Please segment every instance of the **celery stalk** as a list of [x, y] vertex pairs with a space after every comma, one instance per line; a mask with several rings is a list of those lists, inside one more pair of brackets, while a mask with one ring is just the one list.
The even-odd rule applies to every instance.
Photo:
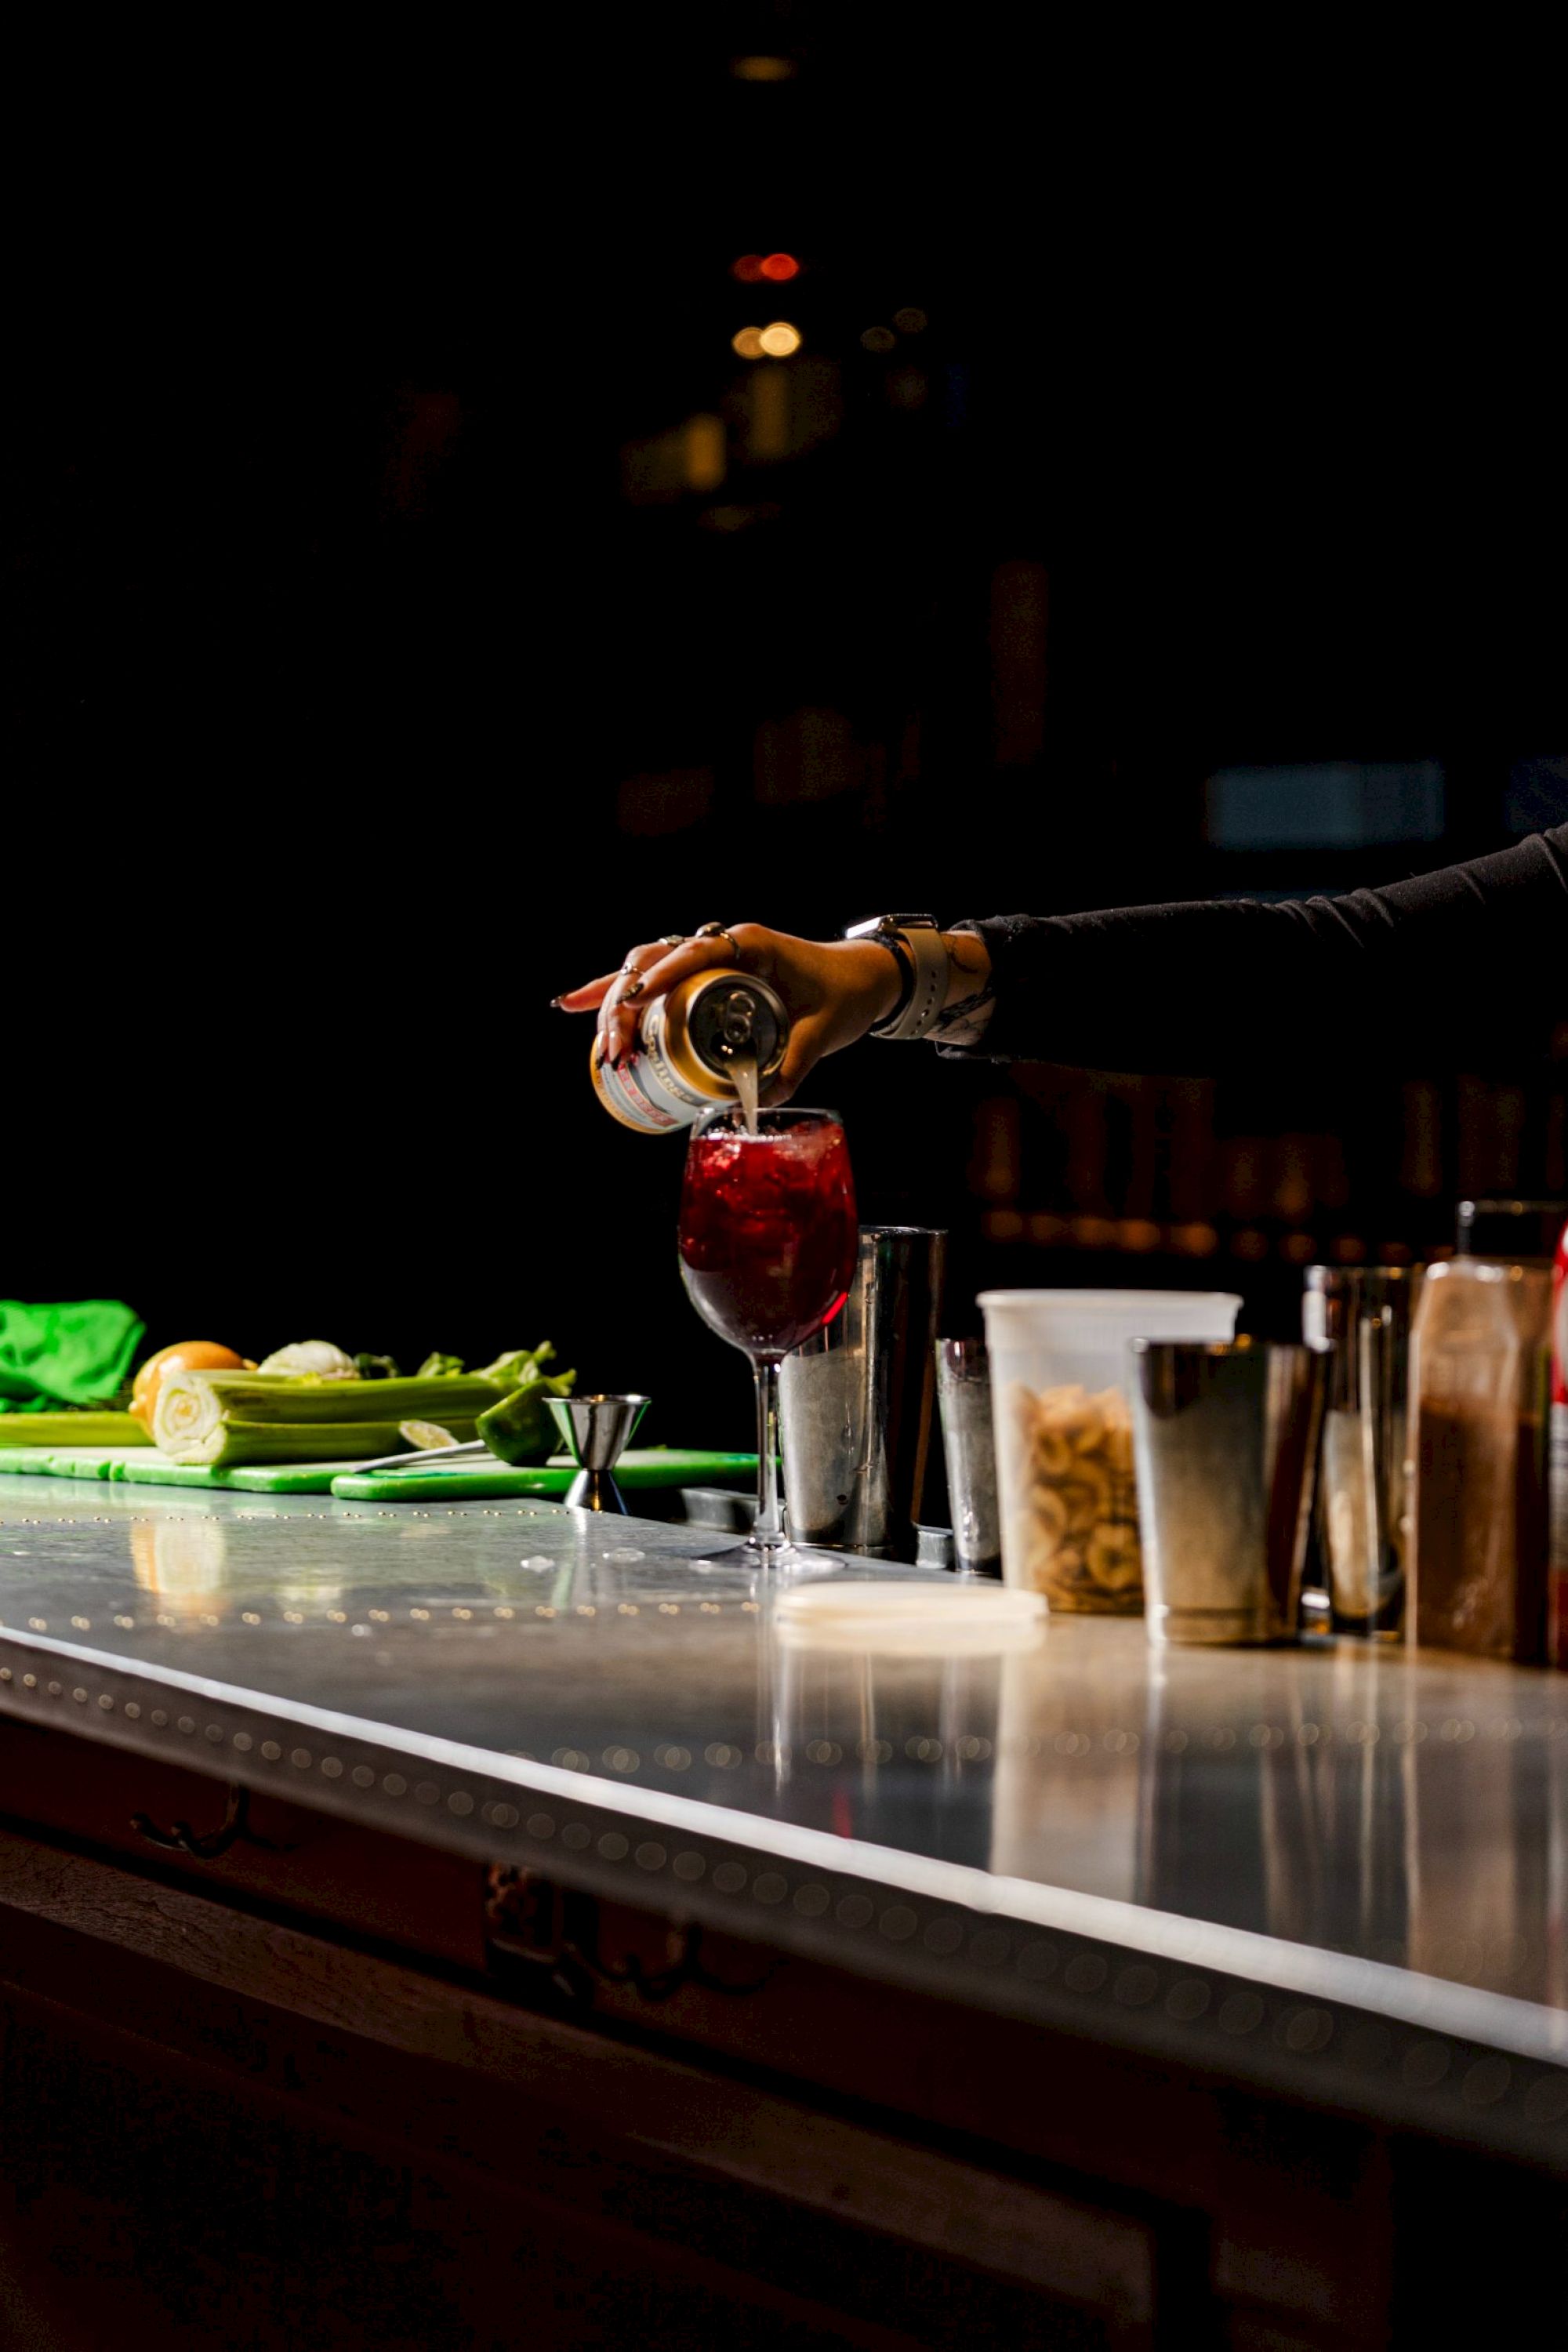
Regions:
[[[337, 1421], [297, 1423], [226, 1419], [219, 1424], [216, 1444], [204, 1444], [180, 1452], [175, 1460], [225, 1469], [240, 1464], [313, 1462], [372, 1458], [409, 1449], [397, 1423]], [[444, 1423], [455, 1439], [465, 1441], [476, 1434], [474, 1420], [458, 1418]]]
[[447, 1426], [452, 1415], [473, 1418], [510, 1392], [503, 1385], [476, 1375], [320, 1381], [247, 1372], [180, 1372], [167, 1375], [162, 1391], [198, 1381], [210, 1388], [222, 1412], [249, 1422], [399, 1421], [411, 1418], [430, 1419]]
[[[305, 1429], [321, 1432], [321, 1446], [263, 1456], [252, 1451], [242, 1458], [318, 1460], [397, 1450], [400, 1423], [425, 1419], [469, 1434], [479, 1412], [500, 1402], [505, 1392], [497, 1383], [476, 1376], [316, 1381], [280, 1375], [179, 1370], [167, 1373], [160, 1389], [152, 1433], [158, 1447], [177, 1461], [198, 1464], [242, 1459], [226, 1450], [225, 1431], [232, 1423], [252, 1433], [269, 1426], [288, 1430], [296, 1449]], [[384, 1433], [362, 1447], [358, 1439], [370, 1428]], [[253, 1447], [260, 1441], [253, 1434], [241, 1441]]]
[[0, 1414], [0, 1447], [129, 1447], [149, 1445], [153, 1443], [143, 1426], [128, 1413], [86, 1411]]

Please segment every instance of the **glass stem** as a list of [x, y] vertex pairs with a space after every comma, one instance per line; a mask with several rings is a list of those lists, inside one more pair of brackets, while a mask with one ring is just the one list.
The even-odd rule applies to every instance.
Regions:
[[769, 1552], [784, 1546], [786, 1540], [780, 1515], [778, 1468], [778, 1368], [774, 1359], [753, 1358], [757, 1414], [758, 1486], [756, 1518], [750, 1542], [757, 1549]]

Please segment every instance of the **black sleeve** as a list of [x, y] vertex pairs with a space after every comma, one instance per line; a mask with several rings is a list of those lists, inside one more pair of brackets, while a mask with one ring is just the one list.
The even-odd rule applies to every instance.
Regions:
[[1212, 1076], [1257, 1068], [1263, 1057], [1322, 1066], [1374, 1066], [1394, 1074], [1510, 1066], [1543, 1051], [1568, 1012], [1568, 824], [1494, 855], [1381, 888], [1301, 902], [1200, 901], [1059, 917], [1003, 916], [973, 922], [991, 953], [995, 1005], [977, 1055], [989, 1059], [1039, 1060], [1126, 1071]]

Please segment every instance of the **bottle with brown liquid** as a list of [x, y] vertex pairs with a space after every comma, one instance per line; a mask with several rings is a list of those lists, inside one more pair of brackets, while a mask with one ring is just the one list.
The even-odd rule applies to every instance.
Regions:
[[636, 1041], [616, 1067], [592, 1063], [593, 1082], [600, 1101], [620, 1123], [641, 1133], [682, 1130], [716, 1108], [739, 1105], [752, 1123], [758, 1092], [779, 1071], [787, 1045], [791, 1022], [784, 1003], [766, 982], [737, 970], [708, 971], [682, 981], [642, 1012]]
[[1549, 1441], [1549, 1512], [1550, 1519], [1548, 1622], [1548, 1663], [1568, 1668], [1568, 1225], [1566, 1222], [1560, 1237], [1553, 1265], [1551, 1394]]
[[1411, 1350], [1411, 1453], [1414, 1468], [1411, 1633], [1420, 1643], [1529, 1662], [1542, 1658], [1545, 1639], [1547, 1546], [1545, 1454], [1551, 1277], [1539, 1266], [1461, 1257], [1428, 1269], [1415, 1323]]

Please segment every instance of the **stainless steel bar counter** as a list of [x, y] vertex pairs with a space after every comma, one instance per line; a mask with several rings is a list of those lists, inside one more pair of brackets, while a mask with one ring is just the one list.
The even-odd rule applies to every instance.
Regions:
[[[391, 1508], [14, 1478], [0, 1488], [0, 1715], [119, 1753], [128, 1814], [146, 1763], [211, 1777], [215, 1823], [227, 1788], [268, 1796], [508, 1874], [659, 1916], [907, 1993], [1279, 2099], [1554, 2172], [1568, 2144], [1568, 1684], [1542, 1672], [1347, 1643], [1315, 1651], [1150, 1652], [1140, 1621], [1054, 1618], [1037, 1637], [867, 1652], [801, 1638], [730, 1538], [634, 1518], [609, 1521], [542, 1504]], [[0, 1806], [29, 1819], [27, 1790], [6, 1785]], [[845, 1561], [839, 1574], [917, 1574]]]

